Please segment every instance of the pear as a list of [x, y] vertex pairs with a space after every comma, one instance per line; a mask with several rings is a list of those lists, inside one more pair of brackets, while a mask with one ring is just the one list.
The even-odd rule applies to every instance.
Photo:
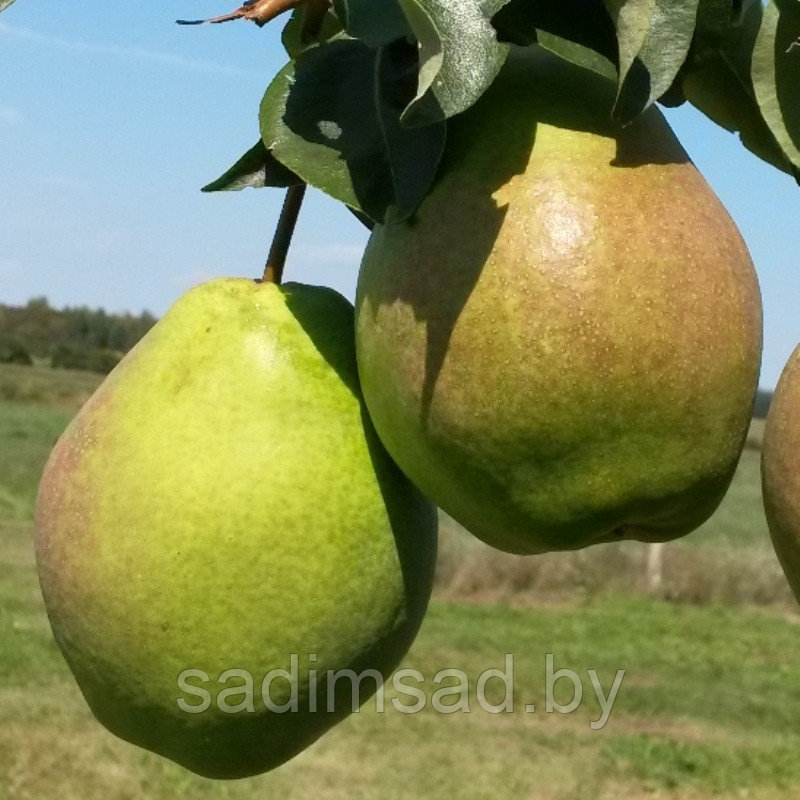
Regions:
[[[435, 560], [436, 510], [404, 477], [382, 448], [364, 412], [355, 363], [352, 305], [331, 289], [293, 284], [282, 286], [243, 279], [217, 279], [187, 292], [113, 371], [60, 437], [44, 470], [37, 503], [34, 538], [42, 588], [54, 635], [95, 716], [115, 734], [211, 778], [237, 778], [269, 770], [295, 755], [371, 695], [407, 651], [426, 609]], [[328, 680], [329, 671], [351, 670], [364, 680]]]
[[764, 505], [769, 529], [777, 555], [796, 598], [800, 601], [800, 345], [792, 354], [781, 375], [771, 402], [765, 425], [762, 452], [762, 481]]
[[754, 268], [737, 228], [654, 107], [623, 130], [610, 121], [616, 85], [534, 46], [515, 51], [488, 92], [471, 109], [451, 121], [446, 150], [435, 185], [411, 220], [375, 226], [363, 258], [356, 299], [357, 360], [366, 404], [381, 440], [404, 472], [437, 504], [480, 539], [503, 550], [524, 554], [571, 549], [618, 539], [669, 540], [695, 529], [711, 514], [725, 493], [744, 443], [757, 385], [761, 346], [761, 303]]

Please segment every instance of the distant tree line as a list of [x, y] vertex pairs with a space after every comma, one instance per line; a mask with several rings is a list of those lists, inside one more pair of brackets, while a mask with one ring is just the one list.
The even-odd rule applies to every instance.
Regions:
[[103, 309], [95, 310], [84, 307], [57, 309], [51, 307], [45, 297], [31, 299], [23, 308], [0, 304], [0, 363], [33, 364], [35, 360], [56, 367], [87, 370], [103, 373], [109, 372], [129, 349], [151, 328], [157, 319], [147, 312], [138, 315], [126, 314], [108, 314]]

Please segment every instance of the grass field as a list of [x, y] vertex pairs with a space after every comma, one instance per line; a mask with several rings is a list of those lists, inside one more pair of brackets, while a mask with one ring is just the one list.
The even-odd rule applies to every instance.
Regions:
[[[98, 379], [89, 374], [0, 368], [0, 800], [112, 800], [222, 798], [468, 798], [559, 800], [745, 798], [795, 800], [800, 793], [800, 621], [771, 552], [760, 508], [757, 448], [747, 450], [725, 505], [702, 530], [664, 549], [663, 583], [652, 592], [640, 580], [648, 548], [634, 545], [595, 548], [584, 553], [522, 559], [496, 554], [468, 539], [446, 519], [437, 597], [405, 664], [426, 675], [429, 696], [437, 670], [456, 667], [470, 676], [470, 712], [440, 713], [429, 704], [419, 714], [402, 714], [390, 705], [380, 714], [372, 701], [295, 760], [264, 777], [230, 783], [211, 782], [114, 738], [93, 720], [53, 642], [40, 599], [31, 546], [31, 517], [38, 473], [55, 438]], [[503, 668], [505, 653], [514, 653], [514, 713], [488, 714], [475, 701], [476, 675], [488, 668]], [[546, 656], [552, 653], [556, 669], [569, 668], [582, 676], [585, 703], [572, 713], [545, 712]], [[593, 668], [606, 692], [617, 670], [626, 670], [608, 725], [596, 732], [589, 725], [601, 715], [587, 672]], [[556, 700], [566, 704], [572, 692], [568, 680], [557, 683]], [[537, 705], [534, 714], [523, 711], [526, 703]]]

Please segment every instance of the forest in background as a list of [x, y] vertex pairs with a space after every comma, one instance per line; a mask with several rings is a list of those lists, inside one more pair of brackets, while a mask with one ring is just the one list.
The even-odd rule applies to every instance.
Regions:
[[25, 306], [18, 307], [0, 304], [0, 362], [24, 365], [40, 364], [59, 368], [80, 369], [107, 374], [127, 351], [131, 349], [156, 321], [155, 317], [146, 311], [139, 315], [125, 314], [110, 314], [103, 310], [84, 307], [57, 309], [51, 307], [44, 296], [30, 300]]

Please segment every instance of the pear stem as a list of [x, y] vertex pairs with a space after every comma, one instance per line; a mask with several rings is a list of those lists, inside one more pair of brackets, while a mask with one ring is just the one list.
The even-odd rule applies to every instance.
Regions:
[[263, 282], [281, 283], [287, 255], [306, 190], [306, 184], [302, 183], [288, 187], [269, 253], [262, 278]]

